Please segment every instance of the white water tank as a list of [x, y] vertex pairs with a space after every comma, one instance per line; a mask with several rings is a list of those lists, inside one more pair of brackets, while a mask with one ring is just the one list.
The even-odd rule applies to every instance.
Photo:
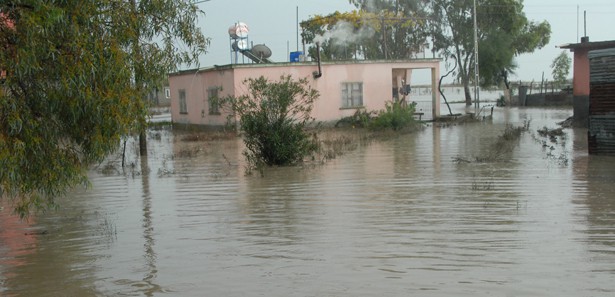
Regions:
[[232, 47], [234, 51], [242, 51], [248, 49], [248, 42], [244, 39], [237, 39], [232, 43]]
[[248, 25], [242, 22], [238, 22], [233, 25], [233, 26], [229, 27], [228, 31], [231, 38], [236, 39], [240, 39], [247, 38], [249, 31]]

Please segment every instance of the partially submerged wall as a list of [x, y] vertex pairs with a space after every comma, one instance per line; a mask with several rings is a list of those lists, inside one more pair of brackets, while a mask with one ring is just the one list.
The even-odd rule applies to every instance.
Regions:
[[573, 95], [566, 93], [544, 93], [540, 94], [535, 94], [527, 95], [526, 99], [525, 106], [538, 106], [536, 107], [545, 106], [572, 106], [573, 102]]
[[606, 154], [615, 155], [615, 49], [593, 51], [590, 53], [590, 85], [589, 108], [588, 139], [588, 149], [590, 154]]

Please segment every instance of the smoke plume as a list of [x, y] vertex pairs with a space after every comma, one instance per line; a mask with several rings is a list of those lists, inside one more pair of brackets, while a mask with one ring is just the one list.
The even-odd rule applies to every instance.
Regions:
[[362, 26], [357, 28], [352, 24], [346, 21], [339, 21], [330, 30], [326, 31], [323, 35], [318, 35], [314, 38], [314, 42], [321, 44], [328, 40], [334, 45], [341, 46], [359, 42], [359, 41], [373, 37], [375, 33], [376, 33], [374, 29], [368, 26]]

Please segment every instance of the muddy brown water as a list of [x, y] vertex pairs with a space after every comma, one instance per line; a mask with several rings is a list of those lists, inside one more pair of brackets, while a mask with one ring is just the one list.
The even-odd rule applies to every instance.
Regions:
[[[427, 127], [424, 131], [367, 143], [323, 165], [266, 169], [264, 176], [245, 176], [240, 139], [193, 142], [181, 141], [181, 136], [165, 130], [150, 134], [148, 159], [128, 161], [133, 165], [123, 172], [98, 168], [90, 171], [91, 189], [75, 189], [66, 199], [61, 199], [61, 209], [34, 216], [27, 222], [19, 222], [6, 206], [0, 213], [0, 296], [615, 296], [615, 158], [586, 154], [586, 130], [565, 129], [565, 135], [554, 143], [535, 132], [543, 127], [553, 128], [573, 112], [568, 109], [496, 109], [493, 121], [445, 127]], [[460, 159], [474, 160], [487, 153], [508, 122], [518, 126], [530, 119], [530, 131], [524, 133], [502, 160], [495, 162], [454, 162]]]

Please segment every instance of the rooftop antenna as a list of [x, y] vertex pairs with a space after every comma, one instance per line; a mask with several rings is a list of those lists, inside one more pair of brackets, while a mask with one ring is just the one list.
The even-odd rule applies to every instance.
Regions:
[[584, 36], [587, 37], [587, 32], [586, 28], [587, 30], [586, 21], [586, 10], [584, 10]]
[[584, 11], [584, 36], [582, 37], [580, 42], [583, 43], [589, 42], [589, 37], [587, 36], [587, 32], [586, 15], [586, 11]]

